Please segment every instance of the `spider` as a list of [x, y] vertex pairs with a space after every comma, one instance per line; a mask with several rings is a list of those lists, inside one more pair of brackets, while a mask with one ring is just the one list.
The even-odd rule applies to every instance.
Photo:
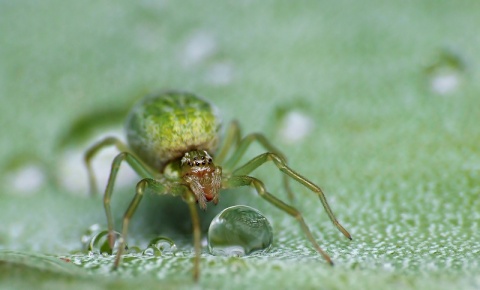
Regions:
[[[96, 191], [96, 181], [91, 165], [92, 159], [102, 148], [115, 145], [120, 152], [113, 160], [110, 173], [103, 200], [108, 226], [108, 242], [112, 249], [115, 242], [114, 225], [110, 203], [117, 174], [122, 161], [126, 161], [142, 179], [137, 183], [134, 196], [123, 217], [122, 235], [119, 241], [120, 245], [115, 257], [114, 270], [119, 266], [126, 239], [130, 221], [146, 191], [151, 190], [159, 194], [169, 194], [182, 197], [188, 205], [193, 225], [193, 238], [195, 254], [193, 269], [194, 280], [198, 280], [201, 249], [201, 229], [196, 205], [205, 211], [209, 202], [218, 203], [220, 190], [245, 186], [252, 186], [261, 197], [276, 207], [295, 218], [299, 223], [304, 233], [315, 249], [329, 264], [333, 265], [331, 258], [317, 243], [301, 214], [297, 209], [285, 203], [267, 191], [262, 181], [249, 175], [254, 170], [270, 160], [283, 174], [285, 187], [291, 197], [291, 193], [288, 183], [289, 177], [306, 187], [317, 195], [332, 222], [347, 238], [351, 239], [350, 235], [337, 220], [327, 202], [325, 195], [319, 187], [289, 167], [284, 156], [261, 133], [250, 134], [242, 138], [239, 125], [234, 121], [228, 127], [222, 146], [217, 150], [220, 123], [211, 104], [192, 93], [176, 91], [168, 91], [156, 95], [148, 96], [137, 103], [129, 113], [125, 124], [128, 146], [115, 137], [108, 137], [89, 148], [84, 156], [88, 172], [91, 193]], [[268, 152], [259, 155], [241, 166], [237, 167], [238, 162], [252, 142], [257, 142]]]

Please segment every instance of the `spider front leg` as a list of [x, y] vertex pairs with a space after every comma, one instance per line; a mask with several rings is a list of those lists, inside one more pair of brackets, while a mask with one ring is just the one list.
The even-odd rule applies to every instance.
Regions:
[[195, 195], [192, 191], [188, 189], [183, 195], [184, 199], [187, 203], [189, 207], [192, 221], [194, 241], [195, 256], [194, 263], [194, 280], [198, 282], [199, 274], [200, 259], [201, 251], [201, 227], [197, 207], [197, 200]]
[[343, 227], [337, 220], [332, 211], [321, 188], [316, 185], [287, 166], [283, 158], [273, 153], [266, 153], [258, 156], [248, 162], [244, 165], [233, 172], [233, 176], [241, 176], [246, 175], [253, 171], [260, 166], [268, 161], [272, 161], [276, 165], [278, 169], [287, 175], [317, 194], [321, 202], [329, 217], [335, 226], [342, 232], [344, 236], [351, 240], [351, 236]]
[[114, 266], [115, 270], [119, 265], [124, 248], [128, 230], [129, 223], [135, 212], [146, 191], [149, 190], [156, 192], [158, 194], [171, 194], [175, 196], [182, 196], [189, 206], [193, 226], [194, 244], [195, 251], [194, 268], [194, 280], [198, 281], [199, 275], [199, 270], [201, 250], [201, 233], [200, 222], [197, 209], [196, 198], [194, 194], [185, 185], [177, 183], [166, 183], [150, 178], [144, 178], [136, 185], [136, 193], [124, 215], [122, 229], [122, 237], [118, 251], [115, 259]]
[[[235, 150], [223, 166], [226, 170], [232, 170], [237, 164], [248, 148], [254, 141], [259, 143], [263, 148], [269, 152], [275, 153], [278, 156], [286, 163], [286, 158], [263, 134], [255, 133], [247, 135], [242, 140], [240, 126], [237, 121], [232, 121], [226, 133], [226, 136], [223, 145], [220, 149], [215, 157], [217, 163], [221, 164], [231, 149]], [[289, 184], [289, 179], [284, 174], [283, 179], [284, 186], [287, 192], [289, 200], [293, 200], [294, 196]]]
[[198, 281], [199, 273], [199, 266], [201, 250], [201, 231], [196, 202], [196, 197], [185, 185], [152, 179], [153, 177], [149, 170], [134, 156], [127, 152], [121, 152], [113, 161], [109, 179], [107, 185], [104, 198], [104, 206], [107, 217], [108, 229], [108, 239], [110, 247], [113, 248], [115, 241], [113, 216], [111, 210], [110, 203], [116, 177], [122, 161], [126, 161], [140, 176], [148, 177], [141, 180], [137, 185], [135, 195], [126, 211], [124, 215], [122, 229], [122, 237], [113, 267], [118, 268], [124, 248], [130, 221], [136, 210], [146, 190], [151, 190], [159, 194], [171, 194], [175, 196], [182, 196], [189, 206], [191, 215], [194, 235], [195, 254], [194, 267], [194, 279]]
[[228, 179], [224, 180], [222, 184], [224, 188], [230, 188], [244, 186], [250, 186], [254, 187], [260, 196], [281, 210], [282, 210], [296, 219], [300, 224], [301, 228], [305, 234], [307, 238], [312, 244], [318, 253], [320, 253], [327, 262], [331, 265], [334, 265], [329, 255], [319, 246], [309, 228], [305, 222], [300, 212], [295, 208], [286, 204], [282, 201], [274, 196], [270, 193], [266, 191], [264, 184], [259, 180], [255, 178], [248, 176], [233, 176]]
[[127, 152], [122, 152], [115, 157], [112, 163], [110, 174], [104, 196], [104, 206], [107, 218], [108, 232], [108, 239], [110, 247], [113, 248], [115, 240], [114, 231], [113, 233], [114, 227], [113, 217], [112, 215], [110, 203], [113, 190], [117, 175], [122, 161], [127, 161], [128, 164], [135, 170], [137, 174], [143, 177], [153, 177], [149, 170], [133, 155]]

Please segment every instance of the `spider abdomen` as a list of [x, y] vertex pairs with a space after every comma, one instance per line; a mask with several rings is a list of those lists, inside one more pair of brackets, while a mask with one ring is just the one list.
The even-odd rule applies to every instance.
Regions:
[[219, 123], [212, 105], [193, 94], [181, 92], [167, 92], [145, 98], [135, 105], [128, 116], [125, 128], [128, 142], [131, 149], [147, 164], [161, 171], [168, 162], [182, 157], [184, 153], [193, 150], [205, 150], [211, 153], [215, 150], [218, 142], [217, 134]]

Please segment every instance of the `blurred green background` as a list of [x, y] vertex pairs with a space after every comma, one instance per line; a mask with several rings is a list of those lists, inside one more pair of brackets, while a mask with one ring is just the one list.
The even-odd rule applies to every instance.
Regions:
[[[354, 238], [349, 242], [332, 226], [314, 194], [296, 184], [294, 205], [299, 208], [322, 247], [331, 255], [337, 266], [330, 268], [313, 249], [293, 219], [257, 197], [248, 189], [225, 193], [224, 204], [245, 203], [262, 211], [274, 225], [274, 247], [269, 253], [241, 258], [214, 257], [204, 249], [200, 286], [208, 289], [243, 288], [362, 289], [476, 289], [480, 288], [479, 262], [480, 124], [480, 36], [480, 2], [476, 1], [270, 1], [107, 1], [0, 1], [0, 250], [0, 288], [34, 287], [39, 288], [191, 288], [192, 244], [179, 242], [179, 255], [128, 259], [117, 272], [110, 272], [111, 258], [72, 254], [81, 250], [80, 236], [93, 224], [106, 225], [101, 197], [89, 197], [81, 155], [91, 143], [109, 132], [121, 136], [123, 119], [130, 106], [143, 95], [171, 88], [196, 92], [215, 104], [225, 123], [237, 118], [245, 132], [262, 132], [286, 154], [292, 167], [324, 188], [334, 212]], [[157, 228], [170, 219], [175, 223], [184, 212], [156, 212], [155, 198], [150, 196], [133, 219], [129, 243], [141, 246], [161, 231]], [[136, 178], [125, 168], [112, 203], [118, 226], [133, 191]], [[278, 197], [286, 198], [276, 167], [267, 165], [256, 173]], [[94, 165], [97, 173], [106, 177], [115, 149]], [[262, 152], [260, 146], [253, 146], [244, 161]]]

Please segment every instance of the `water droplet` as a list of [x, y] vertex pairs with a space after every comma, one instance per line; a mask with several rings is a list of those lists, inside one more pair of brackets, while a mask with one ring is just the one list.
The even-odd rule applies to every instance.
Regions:
[[293, 143], [302, 140], [310, 134], [314, 127], [314, 123], [312, 119], [304, 113], [297, 111], [293, 111], [288, 113], [285, 117], [283, 121], [283, 125], [281, 127], [281, 135], [285, 141]]
[[278, 137], [285, 143], [295, 143], [301, 141], [309, 136], [315, 127], [315, 123], [311, 117], [311, 111], [312, 105], [308, 102], [303, 101], [303, 98], [294, 98], [295, 100], [279, 104], [275, 109], [275, 116], [272, 120], [277, 128]]
[[149, 242], [149, 246], [143, 252], [144, 255], [155, 256], [160, 256], [164, 254], [170, 254], [174, 255], [176, 253], [177, 249], [176, 245], [175, 245], [174, 241], [166, 237], [158, 237], [153, 239]]
[[[121, 242], [123, 238], [122, 238], [120, 233], [115, 231], [114, 232], [115, 237], [115, 241], [113, 249], [110, 248], [108, 241], [108, 231], [104, 230], [93, 236], [88, 245], [88, 246], [87, 250], [92, 253], [95, 254], [114, 254], [117, 252]], [[126, 244], [125, 246], [125, 250], [128, 250], [128, 246]]]
[[157, 248], [151, 246], [147, 247], [143, 252], [143, 255], [148, 256], [161, 256], [161, 250], [160, 252]]
[[217, 42], [212, 34], [206, 31], [198, 31], [189, 37], [183, 51], [182, 57], [182, 61], [186, 67], [187, 66], [195, 65], [206, 59], [212, 55], [217, 51]]
[[440, 95], [446, 95], [456, 91], [460, 85], [462, 80], [462, 76], [467, 72], [467, 64], [466, 62], [460, 53], [452, 49], [442, 49], [431, 64], [426, 67], [426, 72], [429, 78], [430, 86], [432, 91]]
[[35, 193], [39, 190], [39, 188], [45, 184], [46, 178], [44, 170], [40, 166], [33, 164], [27, 164], [22, 167], [7, 175], [6, 179], [11, 185], [16, 192], [27, 195]]
[[458, 75], [454, 73], [447, 73], [443, 74], [439, 74], [433, 77], [431, 81], [431, 86], [433, 91], [439, 94], [443, 95], [455, 91], [458, 86], [460, 82], [460, 79]]
[[131, 246], [133, 247], [129, 247], [127, 252], [129, 253], [127, 254], [137, 254], [142, 253], [142, 251], [139, 247], [135, 246]]
[[235, 256], [243, 256], [256, 251], [268, 250], [271, 246], [273, 238], [273, 230], [268, 220], [257, 210], [247, 206], [240, 205], [227, 208], [217, 215], [212, 221], [209, 228], [208, 232], [209, 252], [214, 255]]

